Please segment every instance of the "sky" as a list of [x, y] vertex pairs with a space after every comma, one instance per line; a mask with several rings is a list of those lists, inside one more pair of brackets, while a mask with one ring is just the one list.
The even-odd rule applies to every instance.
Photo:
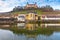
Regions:
[[54, 9], [60, 9], [60, 0], [0, 0], [0, 12], [8, 12], [12, 10], [15, 6], [24, 6], [28, 3], [27, 2], [30, 4], [34, 4], [36, 2], [39, 7], [47, 5], [49, 5]]

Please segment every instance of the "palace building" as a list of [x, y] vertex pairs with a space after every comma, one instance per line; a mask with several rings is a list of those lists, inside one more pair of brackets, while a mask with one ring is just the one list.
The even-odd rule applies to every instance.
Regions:
[[35, 1], [35, 4], [31, 4], [27, 3], [27, 6], [26, 4], [25, 9], [32, 8], [38, 8], [38, 7]]

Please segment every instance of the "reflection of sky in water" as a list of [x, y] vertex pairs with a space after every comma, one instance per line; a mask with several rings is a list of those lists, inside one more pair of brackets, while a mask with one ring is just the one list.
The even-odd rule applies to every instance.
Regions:
[[38, 35], [37, 40], [60, 40], [60, 32], [54, 32], [53, 34], [49, 36], [43, 35]]
[[25, 35], [14, 35], [14, 40], [26, 40], [26, 39]]
[[[36, 35], [32, 34], [34, 35], [26, 34], [27, 35], [23, 34], [15, 34], [11, 31], [2, 29], [0, 29], [0, 40], [60, 40], [60, 32], [53, 31], [53, 33], [49, 35], [46, 33], [46, 35], [44, 34], [40, 34]], [[29, 25], [28, 26], [30, 25], [26, 24], [22, 23], [22, 24], [18, 24], [19, 27], [23, 27], [23, 24], [25, 25]], [[34, 25], [32, 26], [37, 26], [35, 25]], [[56, 29], [57, 29], [57, 28], [56, 27]], [[33, 38], [33, 36], [34, 36], [34, 37]]]
[[5, 30], [0, 29], [0, 40], [13, 40], [13, 33], [11, 31]]

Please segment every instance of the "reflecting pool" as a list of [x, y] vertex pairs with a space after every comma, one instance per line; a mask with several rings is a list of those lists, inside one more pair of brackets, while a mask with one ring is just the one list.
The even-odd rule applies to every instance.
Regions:
[[11, 25], [6, 24], [0, 25], [0, 40], [60, 40], [60, 24], [46, 24], [34, 23], [35, 24], [29, 23], [19, 23], [15, 24], [11, 24]]

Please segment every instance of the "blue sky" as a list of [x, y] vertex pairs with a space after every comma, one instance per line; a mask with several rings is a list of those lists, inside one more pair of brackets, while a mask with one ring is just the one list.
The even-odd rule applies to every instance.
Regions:
[[47, 5], [51, 5], [50, 6], [54, 8], [52, 9], [60, 9], [60, 0], [0, 0], [0, 12], [6, 12], [10, 11], [16, 6], [25, 6], [27, 3], [28, 1], [31, 5], [32, 4], [35, 2], [37, 2], [37, 4], [39, 7]]

